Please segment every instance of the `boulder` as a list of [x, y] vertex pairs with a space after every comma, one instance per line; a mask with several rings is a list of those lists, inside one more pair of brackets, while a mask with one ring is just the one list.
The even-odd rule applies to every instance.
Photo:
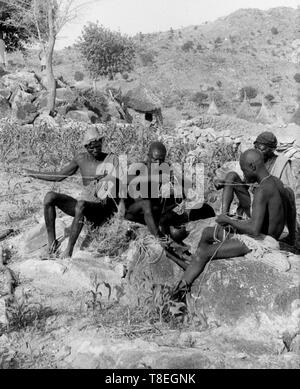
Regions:
[[37, 77], [34, 72], [26, 71], [27, 70], [22, 70], [20, 71], [15, 73], [11, 73], [6, 75], [2, 77], [2, 81], [9, 89], [13, 90], [20, 86], [21, 86], [23, 90], [30, 90], [30, 92], [37, 92], [41, 90], [41, 86], [39, 82]]
[[14, 114], [15, 116], [22, 125], [27, 124], [32, 124], [38, 115], [38, 111], [36, 106], [35, 105], [30, 103], [26, 103], [19, 106], [15, 109]]
[[56, 98], [65, 102], [72, 103], [76, 98], [76, 94], [69, 88], [58, 88], [56, 91]]
[[2, 88], [4, 89], [0, 89], [0, 96], [1, 96], [7, 99], [8, 100], [9, 100], [12, 93], [9, 88]]
[[0, 120], [1, 118], [10, 117], [11, 115], [11, 107], [9, 103], [4, 97], [0, 96]]
[[86, 110], [87, 111], [79, 110], [71, 110], [73, 111], [69, 111], [66, 115], [66, 118], [68, 118], [72, 119], [76, 121], [90, 123], [95, 123], [100, 121], [99, 117], [94, 112]]
[[13, 111], [17, 111], [17, 108], [20, 106], [25, 104], [26, 103], [31, 103], [34, 98], [35, 97], [31, 94], [26, 92], [20, 88], [19, 87], [15, 89], [11, 96], [10, 101]]

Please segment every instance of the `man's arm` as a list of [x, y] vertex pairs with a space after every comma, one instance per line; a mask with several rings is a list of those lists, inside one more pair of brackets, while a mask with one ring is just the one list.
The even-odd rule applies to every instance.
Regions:
[[26, 176], [43, 180], [48, 181], [60, 182], [72, 175], [75, 174], [79, 167], [77, 162], [74, 158], [71, 162], [60, 171], [58, 172], [39, 172], [27, 169], [25, 169], [25, 172]]
[[287, 243], [293, 246], [295, 243], [296, 234], [297, 214], [296, 208], [295, 195], [292, 189], [288, 187], [285, 187], [286, 199], [287, 205], [287, 209], [286, 222], [289, 234], [284, 240]]
[[246, 234], [256, 236], [260, 234], [265, 216], [267, 201], [267, 195], [264, 190], [258, 189], [255, 193], [252, 210], [252, 216], [250, 220], [244, 221], [235, 220], [225, 215], [220, 215], [216, 220], [218, 224], [225, 225], [230, 225], [234, 228], [241, 234]]

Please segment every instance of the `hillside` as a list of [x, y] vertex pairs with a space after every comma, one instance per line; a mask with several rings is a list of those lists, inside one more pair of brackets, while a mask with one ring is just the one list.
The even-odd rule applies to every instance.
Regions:
[[[276, 116], [288, 121], [297, 106], [297, 85], [294, 78], [299, 63], [300, 51], [300, 42], [296, 39], [300, 37], [298, 25], [300, 9], [281, 7], [264, 11], [256, 9], [242, 9], [213, 22], [207, 22], [198, 26], [191, 26], [181, 29], [149, 34], [139, 34], [134, 37], [137, 50], [135, 71], [127, 77], [127, 81], [138, 80], [154, 91], [160, 98], [169, 124], [173, 125], [182, 118], [189, 118], [206, 111], [211, 98], [214, 97], [221, 113], [235, 114], [240, 104], [239, 90], [247, 85], [257, 89], [258, 95], [254, 103], [254, 113], [258, 112], [262, 96], [272, 95], [273, 99], [272, 108]], [[74, 82], [75, 70], [85, 73], [85, 80], [90, 82], [84, 62], [74, 47], [70, 47], [55, 53], [54, 66], [57, 75], [63, 75], [65, 79]], [[37, 55], [28, 55], [25, 62], [27, 67], [38, 68]], [[100, 80], [97, 85], [100, 89], [107, 84], [107, 80]], [[11, 59], [16, 62], [16, 54]], [[199, 97], [199, 91], [205, 94]]]

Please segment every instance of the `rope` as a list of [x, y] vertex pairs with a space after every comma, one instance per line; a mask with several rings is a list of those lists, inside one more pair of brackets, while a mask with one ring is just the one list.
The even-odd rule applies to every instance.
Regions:
[[[224, 244], [227, 239], [232, 232], [234, 232], [234, 229], [233, 231], [231, 230], [232, 228], [233, 227], [229, 226], [229, 229], [225, 236], [225, 230], [223, 230], [224, 235], [222, 236], [225, 238], [216, 249], [210, 259], [207, 263], [203, 272], [201, 278], [198, 291], [197, 294], [197, 296], [194, 296], [191, 292], [191, 296], [196, 300], [198, 300], [200, 299], [199, 295], [200, 295], [201, 288], [203, 284], [204, 279], [209, 267], [212, 260], [214, 259], [218, 252]], [[217, 236], [217, 230], [219, 227], [217, 224], [215, 227], [214, 233], [214, 237]]]

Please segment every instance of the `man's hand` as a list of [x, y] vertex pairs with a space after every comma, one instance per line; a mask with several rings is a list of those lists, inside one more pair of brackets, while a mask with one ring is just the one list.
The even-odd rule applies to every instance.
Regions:
[[216, 219], [216, 223], [217, 223], [222, 226], [224, 227], [225, 226], [229, 225], [231, 220], [227, 215], [221, 214], [223, 215], [219, 215]]

